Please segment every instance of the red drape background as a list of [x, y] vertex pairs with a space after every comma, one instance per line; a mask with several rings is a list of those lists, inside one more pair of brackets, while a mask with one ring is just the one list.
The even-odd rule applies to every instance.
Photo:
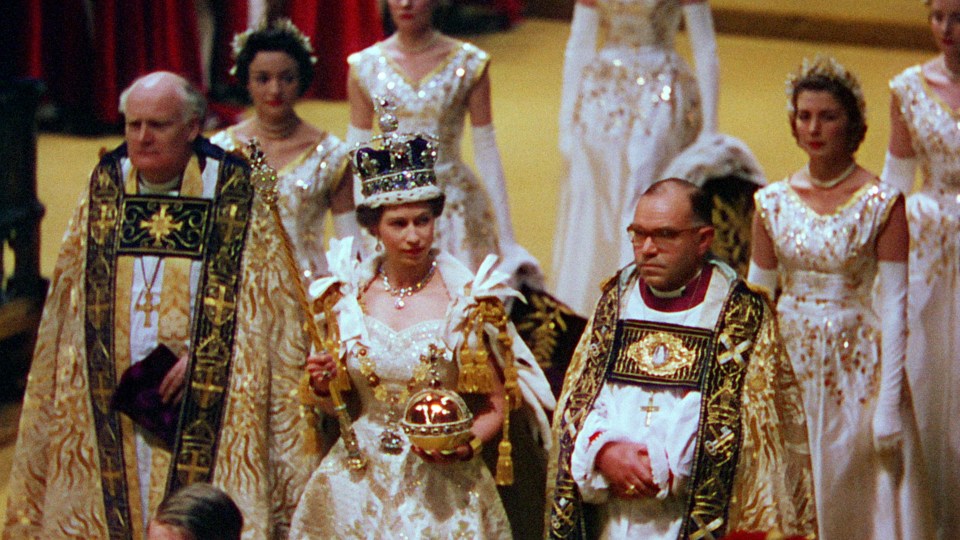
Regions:
[[[121, 91], [138, 76], [160, 69], [177, 72], [207, 91], [203, 78], [195, 0], [7, 0], [0, 13], [0, 44], [13, 53], [12, 62], [3, 62], [0, 76], [30, 77], [42, 80], [47, 88], [45, 99], [78, 120], [102, 127], [117, 125], [121, 119], [116, 105]], [[318, 57], [316, 78], [307, 96], [325, 99], [345, 99], [348, 55], [372, 44], [383, 37], [377, 0], [297, 0], [288, 2], [268, 1], [268, 14], [289, 16], [312, 40]], [[247, 27], [248, 0], [211, 0], [211, 8], [217, 23], [210, 69], [211, 87], [218, 88], [232, 82], [227, 74], [232, 63], [230, 45], [233, 35]]]

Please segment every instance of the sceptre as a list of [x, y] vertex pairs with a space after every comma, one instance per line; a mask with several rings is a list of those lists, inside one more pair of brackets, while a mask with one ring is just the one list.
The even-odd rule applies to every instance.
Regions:
[[[300, 276], [300, 269], [293, 255], [292, 242], [280, 216], [278, 205], [277, 175], [275, 170], [267, 163], [258, 141], [255, 137], [248, 143], [249, 157], [252, 169], [251, 179], [254, 187], [262, 200], [269, 208], [280, 234], [281, 252], [288, 268], [296, 278], [297, 298], [307, 318], [305, 328], [311, 338], [315, 351], [323, 350], [330, 354], [339, 362], [339, 329], [333, 317], [332, 309], [326, 309], [330, 302], [329, 298], [325, 303], [325, 312], [327, 323], [326, 339], [322, 336], [315, 318], [315, 314]], [[352, 470], [359, 470], [365, 468], [367, 461], [359, 446], [346, 405], [340, 390], [349, 388], [346, 371], [341, 369], [337, 377], [329, 385], [330, 394], [347, 454], [347, 467]]]

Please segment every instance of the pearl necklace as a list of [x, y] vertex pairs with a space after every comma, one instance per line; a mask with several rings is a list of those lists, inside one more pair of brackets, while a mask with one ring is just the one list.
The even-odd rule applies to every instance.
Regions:
[[857, 163], [854, 161], [843, 171], [837, 176], [833, 178], [824, 180], [815, 177], [810, 173], [809, 162], [805, 167], [805, 172], [810, 182], [815, 186], [824, 189], [829, 189], [839, 184], [853, 174], [857, 167]]
[[384, 290], [396, 298], [394, 305], [395, 309], [402, 310], [405, 306], [404, 298], [409, 297], [423, 289], [430, 281], [434, 275], [437, 264], [434, 258], [426, 274], [422, 279], [410, 286], [396, 288], [391, 285], [387, 274], [383, 271], [383, 267], [382, 263], [378, 266], [377, 273], [381, 275], [383, 284]]

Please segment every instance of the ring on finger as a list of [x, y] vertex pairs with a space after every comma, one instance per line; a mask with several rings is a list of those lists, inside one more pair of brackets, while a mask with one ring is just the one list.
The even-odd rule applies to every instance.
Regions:
[[332, 373], [328, 370], [322, 370], [320, 373], [321, 378], [325, 380], [330, 378]]
[[632, 484], [630, 484], [624, 492], [625, 495], [630, 496], [634, 496], [638, 494], [638, 492], [636, 486]]

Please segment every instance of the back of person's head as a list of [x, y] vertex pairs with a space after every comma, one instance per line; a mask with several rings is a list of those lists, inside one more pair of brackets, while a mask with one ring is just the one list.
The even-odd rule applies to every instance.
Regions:
[[221, 490], [209, 484], [195, 483], [182, 489], [167, 497], [160, 505], [148, 528], [148, 540], [240, 540], [243, 525], [243, 516], [231, 497]]

